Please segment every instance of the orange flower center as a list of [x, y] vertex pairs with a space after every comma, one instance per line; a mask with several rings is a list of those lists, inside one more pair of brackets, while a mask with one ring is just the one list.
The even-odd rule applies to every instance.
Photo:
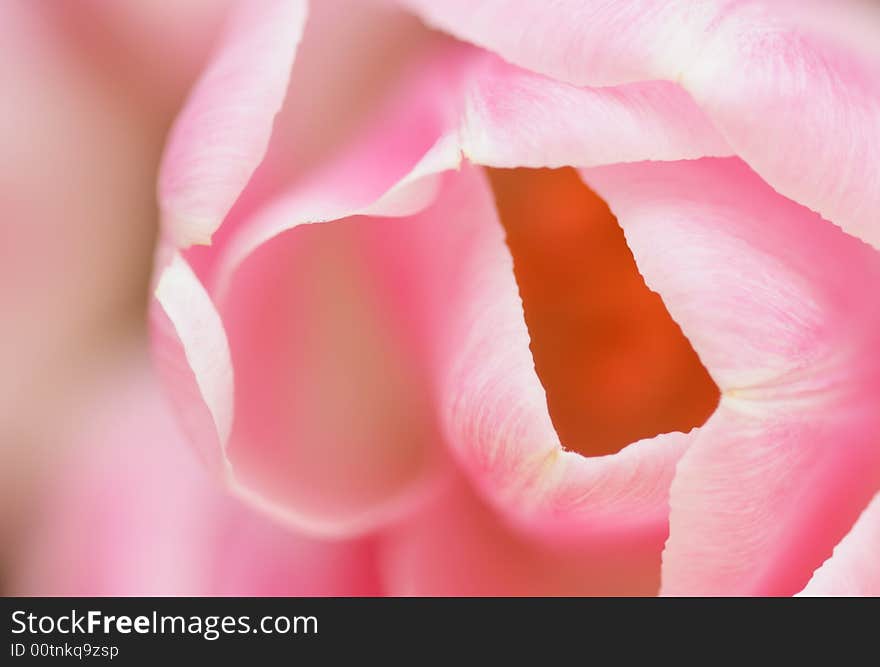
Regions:
[[671, 317], [658, 294], [647, 287], [626, 244], [622, 230], [603, 200], [587, 187], [572, 168], [554, 170], [540, 169], [489, 170], [498, 210], [514, 260], [515, 273], [523, 303], [536, 370], [546, 390], [550, 415], [564, 445], [587, 456], [615, 453], [633, 441], [671, 431], [687, 431], [705, 421], [719, 402], [719, 391], [683, 333]]

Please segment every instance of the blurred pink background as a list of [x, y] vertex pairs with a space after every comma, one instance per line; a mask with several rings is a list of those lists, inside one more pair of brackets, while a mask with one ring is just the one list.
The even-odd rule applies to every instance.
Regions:
[[5, 52], [0, 64], [0, 146], [0, 309], [4, 316], [0, 352], [0, 462], [2, 561], [7, 589], [15, 589], [9, 578], [21, 545], [36, 528], [45, 489], [66, 472], [76, 429], [98, 381], [144, 340], [144, 313], [153, 242], [156, 234], [155, 175], [167, 128], [207, 53], [225, 3], [218, 1], [121, 3], [97, 0], [90, 2], [5, 2], [0, 5], [0, 28]]

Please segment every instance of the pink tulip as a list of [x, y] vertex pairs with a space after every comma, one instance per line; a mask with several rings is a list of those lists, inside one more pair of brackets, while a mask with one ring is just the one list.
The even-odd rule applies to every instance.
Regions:
[[[240, 4], [169, 137], [158, 182], [162, 224], [153, 289], [152, 317], [157, 364], [197, 453], [230, 490], [296, 530], [339, 539], [382, 534], [395, 592], [657, 592], [661, 552], [663, 594], [793, 594], [838, 568], [852, 568], [847, 593], [869, 593], [877, 578], [859, 551], [871, 544], [872, 499], [880, 488], [879, 365], [871, 354], [880, 342], [880, 309], [872, 293], [880, 277], [880, 229], [873, 218], [880, 207], [880, 59], [849, 22], [823, 21], [830, 4], [779, 2], [706, 2], [470, 0], [359, 3], [282, 1]], [[536, 366], [512, 260], [482, 167], [574, 167], [616, 215], [647, 285], [658, 292], [720, 391], [719, 405], [701, 428], [646, 437], [608, 456], [581, 455], [557, 431]], [[356, 11], [367, 27], [410, 47], [399, 68], [363, 43], [342, 49], [330, 35]], [[482, 586], [477, 562], [508, 550], [496, 524], [537, 549]], [[352, 93], [357, 74], [387, 66], [368, 94]], [[315, 144], [308, 132], [331, 108], [336, 120]], [[579, 587], [577, 559], [602, 575]], [[528, 585], [534, 571], [557, 566], [559, 575]], [[437, 560], [438, 546], [452, 544], [461, 557]], [[429, 32], [406, 17], [407, 9], [444, 34]], [[338, 86], [322, 101], [321, 86]]]

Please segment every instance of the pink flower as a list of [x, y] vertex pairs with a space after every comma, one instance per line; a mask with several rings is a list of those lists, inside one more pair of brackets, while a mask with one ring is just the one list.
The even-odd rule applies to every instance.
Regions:
[[[872, 294], [880, 276], [880, 230], [872, 217], [880, 205], [880, 60], [867, 42], [847, 39], [852, 23], [823, 20], [830, 7], [786, 2], [621, 2], [497, 0], [403, 1], [402, 5], [448, 36], [427, 31], [389, 4], [286, 1], [241, 4], [170, 134], [159, 181], [163, 234], [157, 254], [152, 311], [157, 363], [198, 454], [233, 492], [301, 532], [347, 539], [368, 535], [390, 539], [394, 592], [656, 592], [662, 551], [663, 594], [789, 594], [822, 587], [838, 567], [854, 578], [846, 593], [871, 593], [877, 581], [861, 550], [871, 543], [872, 499], [880, 488], [880, 418], [878, 414], [880, 307]], [[574, 167], [616, 215], [647, 285], [658, 292], [721, 393], [717, 406], [701, 429], [660, 433], [605, 456], [583, 456], [558, 435], [536, 367], [511, 258], [485, 176], [482, 167]], [[481, 560], [506, 551], [505, 539], [525, 541], [536, 552], [479, 588]], [[333, 33], [348, 24], [382, 38], [340, 49]], [[408, 49], [392, 72], [372, 43]], [[377, 68], [386, 77], [359, 95], [357, 81]], [[523, 584], [545, 567], [558, 567], [559, 578]]]

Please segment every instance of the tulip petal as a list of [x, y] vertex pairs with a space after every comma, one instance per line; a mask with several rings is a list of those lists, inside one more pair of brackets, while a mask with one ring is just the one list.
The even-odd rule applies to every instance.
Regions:
[[[536, 374], [511, 260], [484, 175], [472, 167], [447, 176], [437, 202], [419, 216], [402, 219], [354, 220], [316, 227], [300, 227], [275, 236], [246, 256], [217, 298], [235, 369], [235, 422], [227, 453], [235, 482], [272, 510], [311, 530], [352, 533], [377, 525], [413, 502], [414, 485], [436, 462], [424, 452], [432, 434], [412, 431], [416, 424], [430, 421], [406, 367], [422, 368], [431, 375], [442, 427], [464, 467], [494, 503], [530, 529], [564, 541], [588, 534], [616, 535], [633, 533], [652, 535], [659, 545], [665, 537], [667, 492], [675, 466], [691, 435], [672, 433], [634, 444], [615, 456], [589, 458], [564, 450], [550, 421], [544, 391]], [[373, 320], [383, 307], [370, 292], [374, 289], [392, 315]], [[389, 338], [400, 341], [402, 357], [386, 347]], [[360, 331], [354, 347], [345, 344], [352, 331]], [[396, 420], [383, 406], [396, 403], [398, 408]]]
[[834, 338], [855, 336], [855, 324], [875, 315], [876, 310], [868, 297], [869, 281], [878, 275], [876, 251], [842, 234], [817, 215], [778, 195], [739, 160], [705, 160], [691, 162], [621, 165], [582, 170], [583, 178], [606, 200], [620, 222], [636, 262], [648, 285], [660, 293], [668, 308], [723, 391], [751, 391], [778, 383], [784, 374], [799, 371], [805, 382], [828, 380], [832, 376], [806, 372], [824, 363]]
[[[880, 248], [880, 227], [872, 217], [880, 205], [880, 113], [880, 62], [831, 32], [822, 35], [820, 30], [805, 28], [804, 11], [822, 15], [816, 2], [805, 8], [803, 3], [711, 0], [605, 2], [562, 0], [549, 9], [544, 1], [456, 0], [441, 3], [428, 0], [404, 0], [404, 4], [418, 12], [428, 23], [495, 52], [514, 64], [578, 85], [616, 85], [637, 81], [665, 80], [682, 84], [737, 153], [778, 191], [816, 211], [848, 231]], [[844, 12], [836, 3], [823, 11]], [[840, 21], [828, 22], [838, 34]]]
[[466, 91], [460, 133], [463, 152], [472, 162], [497, 167], [535, 167], [586, 166], [646, 160], [671, 160], [730, 155], [731, 149], [686, 92], [673, 82], [653, 81], [602, 88], [584, 88], [561, 82], [515, 67], [493, 56], [472, 77]]
[[821, 403], [806, 409], [785, 410], [765, 408], [766, 414], [753, 415], [754, 406], [741, 406], [723, 397], [718, 411], [710, 418], [681, 460], [671, 490], [670, 536], [663, 557], [663, 593], [667, 595], [791, 595], [803, 588], [816, 566], [826, 559], [880, 484], [880, 464], [875, 450], [880, 423], [864, 406], [848, 414], [847, 406]]
[[[385, 325], [371, 287], [371, 277], [358, 268], [358, 225], [350, 223], [311, 229], [291, 229], [297, 222], [334, 221], [368, 209], [371, 214], [406, 214], [428, 205], [437, 191], [431, 175], [457, 165], [460, 152], [431, 151], [444, 124], [437, 82], [432, 82], [434, 96], [404, 94], [405, 100], [330, 169], [312, 175], [304, 184], [218, 239], [207, 264], [209, 274], [219, 277], [209, 297], [186, 260], [203, 268], [204, 253], [195, 249], [171, 262], [158, 276], [154, 320], [160, 363], [198, 449], [213, 459], [235, 492], [283, 519], [320, 534], [348, 534], [367, 530], [410, 505], [421, 493], [423, 477], [443, 474], [443, 466], [429, 457], [435, 439], [419, 392]], [[400, 131], [405, 119], [415, 119], [407, 131]], [[215, 386], [218, 377], [225, 382], [222, 392]]]
[[[676, 87], [663, 84], [625, 91], [586, 91], [511, 67], [470, 47], [445, 42], [404, 82], [360, 138], [322, 168], [303, 177], [262, 208], [225, 228], [215, 247], [187, 251], [188, 262], [210, 253], [210, 275], [198, 271], [220, 316], [175, 326], [187, 352], [177, 359], [208, 357], [182, 377], [201, 421], [195, 430], [207, 434], [204, 400], [210, 374], [235, 368], [234, 420], [222, 404], [225, 421], [234, 424], [228, 444], [222, 433], [199, 448], [225, 452], [236, 490], [275, 513], [311, 530], [348, 534], [369, 529], [413, 503], [427, 466], [424, 447], [434, 440], [430, 434], [413, 435], [409, 430], [424, 407], [403, 367], [425, 368], [424, 359], [445, 354], [450, 369], [475, 352], [460, 330], [450, 335], [462, 345], [448, 352], [440, 334], [447, 326], [439, 316], [463, 305], [470, 318], [474, 299], [488, 299], [491, 313], [501, 309], [498, 322], [480, 321], [486, 336], [509, 317], [517, 368], [496, 367], [499, 383], [513, 372], [517, 391], [528, 397], [535, 428], [545, 428], [530, 454], [554, 458], [552, 494], [534, 459], [523, 465], [521, 478], [507, 479], [503, 467], [515, 465], [520, 446], [511, 432], [495, 495], [500, 502], [518, 484], [524, 504], [540, 494], [541, 516], [559, 515], [566, 534], [574, 508], [603, 505], [598, 499], [615, 498], [602, 509], [601, 530], [626, 529], [630, 522], [664, 534], [665, 493], [685, 436], [666, 436], [669, 445], [633, 447], [625, 455], [584, 465], [580, 456], [563, 450], [550, 423], [543, 391], [535, 375], [510, 258], [485, 182], [471, 172], [457, 177], [463, 148], [474, 147], [486, 161], [536, 163], [572, 158], [591, 165], [591, 154], [629, 159], [677, 157], [725, 150], [723, 144], [693, 112], [693, 105]], [[617, 132], [593, 132], [573, 149], [561, 137], [573, 128], [560, 120], [545, 136], [555, 148], [538, 154], [529, 126], [554, 107], [592, 117], [601, 124], [630, 113], [623, 130], [648, 129], [617, 152]], [[422, 312], [423, 325], [406, 334], [411, 322], [387, 331], [369, 282], [388, 273], [381, 264], [363, 273], [357, 255], [368, 247], [382, 255], [381, 247], [396, 248], [389, 263], [407, 267], [397, 283], [380, 289], [384, 299], [405, 298], [392, 312]], [[486, 397], [444, 370], [437, 390], [446, 398], [465, 392], [468, 416], [448, 415], [454, 441], [470, 440], [468, 420], [478, 419]], [[369, 424], [363, 423], [357, 438], [341, 436], [331, 407], [351, 411], [353, 386], [377, 401]], [[446, 281], [449, 272], [474, 270], [456, 250], [461, 243], [490, 267], [502, 295], [473, 290], [469, 282]], [[344, 222], [342, 230], [306, 230], [305, 223], [338, 221], [354, 216], [412, 216], [423, 210], [423, 218], [388, 221], [359, 233]], [[197, 336], [180, 333], [210, 325], [212, 341], [228, 340], [232, 361], [224, 359], [221, 344], [189, 350]], [[387, 346], [386, 338], [418, 336], [416, 359], [407, 361]], [[361, 356], [333, 348], [346, 340], [335, 332], [363, 327]], [[480, 452], [491, 445], [492, 433], [481, 433], [467, 456], [475, 474], [481, 476]], [[392, 427], [387, 404], [396, 395], [412, 414]], [[395, 241], [408, 238], [407, 228], [425, 240], [417, 253]], [[345, 444], [353, 448], [351, 456], [326, 457], [318, 445], [330, 451]], [[524, 88], [530, 91], [519, 111], [505, 114]], [[308, 247], [321, 255], [331, 268], [310, 264]], [[287, 395], [296, 404], [318, 406], [299, 412], [281, 403]], [[373, 387], [384, 362], [389, 370], [386, 385]], [[595, 489], [585, 496], [580, 489], [584, 475]], [[426, 284], [432, 282], [456, 287], [452, 294]], [[353, 381], [345, 388], [342, 370], [348, 365]], [[304, 358], [306, 340], [319, 341]], [[411, 442], [400, 450], [401, 437], [408, 432]], [[323, 292], [325, 302], [342, 308], [318, 307]], [[357, 485], [351, 482], [354, 469], [361, 471]], [[653, 471], [632, 483], [644, 467]], [[185, 319], [190, 308], [182, 306], [178, 314]], [[363, 247], [347, 257], [351, 244]], [[366, 295], [351, 290], [366, 285]], [[470, 213], [464, 217], [450, 202]], [[208, 413], [220, 410], [212, 400]], [[313, 384], [313, 398], [303, 388]]]
[[169, 392], [189, 438], [200, 457], [214, 471], [222, 475], [229, 474], [225, 450], [232, 424], [234, 399], [232, 364], [228, 344], [222, 322], [208, 294], [185, 260], [173, 250], [162, 248], [158, 255], [170, 253], [170, 257], [161, 259], [150, 312], [154, 356], [157, 368]]
[[613, 543], [597, 541], [560, 548], [547, 545], [511, 528], [464, 483], [458, 480], [415, 516], [385, 532], [379, 540], [378, 559], [386, 594], [414, 596], [509, 596], [656, 595], [659, 585], [660, 558], [657, 537], [638, 537]]
[[219, 49], [194, 89], [172, 131], [161, 168], [159, 194], [164, 226], [180, 246], [208, 243], [264, 156], [268, 145], [274, 117], [280, 108], [286, 92], [290, 70], [306, 19], [306, 0], [272, 0], [264, 2], [241, 2], [229, 18], [226, 32]]
[[453, 43], [448, 37], [428, 29], [413, 15], [385, 0], [322, 0], [309, 4], [308, 19], [291, 72], [287, 95], [276, 119], [267, 153], [232, 213], [248, 213], [240, 205], [252, 198], [265, 201], [283, 191], [295, 179], [312, 171], [347, 147], [382, 111], [383, 102], [439, 45]]
[[[739, 155], [777, 191], [809, 207], [852, 234], [880, 248], [880, 227], [875, 220], [880, 200], [880, 113], [880, 63], [858, 58], [858, 54], [781, 22], [755, 29], [748, 11], [741, 16], [726, 20], [704, 52], [703, 59], [683, 75], [683, 83]], [[754, 24], [763, 25], [758, 11]], [[837, 5], [832, 11], [845, 11]]]
[[835, 548], [832, 556], [815, 573], [806, 587], [800, 594], [807, 596], [880, 596], [880, 571], [877, 556], [880, 551], [880, 494], [877, 494], [855, 524], [852, 529]]
[[442, 453], [422, 381], [397, 332], [392, 327], [371, 271], [364, 268], [365, 224], [381, 239], [388, 235], [381, 221], [343, 220], [330, 224], [301, 227], [275, 237], [245, 259], [218, 306], [226, 327], [235, 373], [235, 421], [227, 452], [237, 480], [301, 526], [324, 533], [351, 534], [368, 530], [411, 508], [435, 477], [443, 474]]
[[691, 41], [682, 41], [710, 22], [717, 0], [705, 4], [702, 10], [693, 2], [670, 3], [657, 0], [626, 1], [613, 3], [577, 0], [556, 0], [551, 8], [542, 0], [447, 0], [441, 3], [430, 0], [399, 0], [403, 5], [416, 12], [430, 25], [498, 54], [511, 63], [578, 85], [604, 86], [660, 78], [665, 65], [687, 55], [699, 46]]
[[484, 175], [479, 170], [467, 167], [456, 178], [459, 201], [449, 215], [387, 222], [390, 228], [381, 262], [390, 285], [407, 285], [407, 292], [402, 295], [400, 286], [387, 292], [408, 299], [393, 310], [406, 313], [407, 327], [419, 332], [425, 357], [430, 359], [441, 422], [448, 440], [464, 470], [499, 510], [529, 529], [561, 542], [588, 534], [616, 535], [642, 531], [662, 541], [666, 529], [667, 493], [676, 462], [691, 435], [672, 433], [634, 444], [615, 455], [589, 458], [564, 449], [551, 423], [544, 390], [535, 371], [512, 262]]
[[722, 391], [720, 407], [699, 432], [679, 464], [671, 493], [670, 537], [665, 550], [663, 592], [670, 594], [791, 594], [800, 589], [846, 531], [880, 484], [880, 455], [875, 446], [880, 420], [871, 401], [880, 386], [880, 369], [871, 352], [880, 337], [880, 311], [871, 292], [880, 279], [880, 255], [803, 207], [778, 195], [739, 160], [704, 160], [692, 162], [621, 165], [583, 170], [584, 179], [606, 199], [619, 220], [647, 284], [658, 291]]
[[442, 475], [443, 463], [428, 455], [435, 439], [422, 395], [382, 321], [369, 275], [358, 269], [358, 222], [340, 223], [294, 231], [260, 248], [243, 266], [218, 311], [185, 260], [177, 254], [159, 274], [152, 309], [154, 349], [158, 367], [196, 451], [236, 494], [283, 520], [314, 533], [344, 535], [363, 532], [400, 512], [418, 499], [425, 476]]
[[294, 183], [284, 192], [234, 229], [222, 250], [222, 266], [219, 270], [218, 291], [223, 292], [224, 283], [242, 261], [258, 247], [279, 234], [302, 224], [332, 221], [358, 214], [379, 215], [410, 215], [430, 204], [437, 190], [434, 175], [457, 167], [461, 160], [458, 145], [449, 134], [454, 111], [449, 101], [450, 89], [439, 77], [438, 67], [449, 68], [448, 77], [461, 76], [460, 70], [464, 65], [460, 47], [453, 52], [445, 51], [425, 65], [424, 76], [408, 80], [392, 95], [374, 121], [333, 160]]
[[614, 162], [685, 159], [711, 155], [730, 155], [730, 150], [685, 92], [673, 84], [658, 82], [604, 89], [582, 89], [502, 63], [494, 56], [461, 45], [443, 43], [403, 81], [376, 118], [348, 148], [320, 170], [299, 181], [240, 226], [224, 252], [223, 274], [230, 275], [245, 256], [274, 236], [299, 224], [337, 219], [351, 215], [409, 215], [427, 206], [437, 193], [438, 173], [458, 168], [463, 156], [475, 163], [499, 167], [576, 165], [585, 166]]

